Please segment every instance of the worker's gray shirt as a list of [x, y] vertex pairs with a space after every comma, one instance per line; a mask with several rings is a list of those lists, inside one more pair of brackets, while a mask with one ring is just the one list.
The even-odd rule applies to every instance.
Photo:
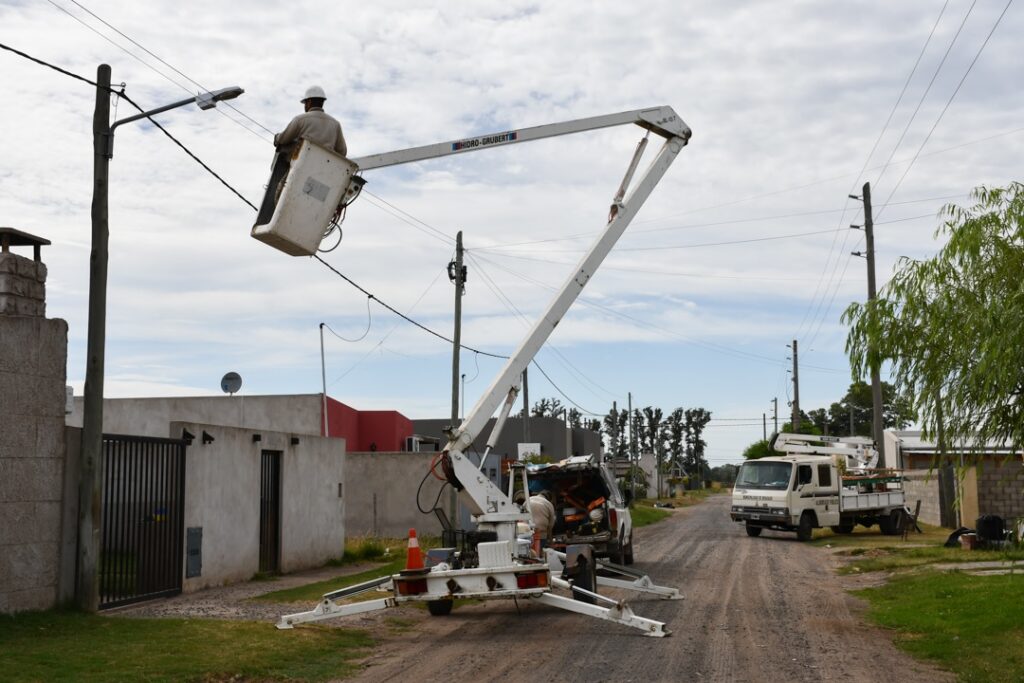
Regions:
[[274, 137], [274, 144], [279, 147], [286, 146], [301, 138], [342, 155], [347, 156], [347, 148], [340, 123], [335, 119], [324, 112], [322, 108], [313, 108], [309, 111], [294, 117], [284, 130]]

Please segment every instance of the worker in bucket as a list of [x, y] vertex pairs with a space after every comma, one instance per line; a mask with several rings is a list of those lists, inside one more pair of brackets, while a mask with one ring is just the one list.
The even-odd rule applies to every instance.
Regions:
[[301, 99], [305, 112], [293, 118], [283, 131], [274, 136], [274, 144], [281, 151], [290, 151], [300, 138], [306, 140], [343, 156], [347, 156], [347, 147], [340, 123], [324, 111], [323, 106], [326, 99], [325, 91], [319, 86], [310, 86]]
[[539, 558], [543, 549], [547, 547], [552, 535], [556, 514], [551, 501], [551, 492], [544, 490], [530, 497], [528, 502], [534, 529], [533, 540], [533, 550]]

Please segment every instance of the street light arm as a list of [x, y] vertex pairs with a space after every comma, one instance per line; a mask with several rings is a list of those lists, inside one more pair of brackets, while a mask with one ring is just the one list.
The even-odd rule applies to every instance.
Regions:
[[218, 101], [233, 99], [244, 93], [244, 88], [233, 86], [213, 91], [204, 93], [128, 117], [118, 120], [110, 126], [108, 134], [107, 154], [108, 158], [112, 158], [113, 152], [114, 131], [118, 126], [145, 118], [149, 118], [154, 115], [194, 103], [202, 110], [207, 110], [215, 107]]

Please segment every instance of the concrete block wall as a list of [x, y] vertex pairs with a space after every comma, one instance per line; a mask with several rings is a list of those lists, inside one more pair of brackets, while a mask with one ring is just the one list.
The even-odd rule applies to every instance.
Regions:
[[[1024, 516], [1024, 465], [1020, 460], [1020, 455], [1016, 459], [1008, 462], [997, 461], [993, 458], [980, 467], [977, 473], [977, 497], [979, 514], [993, 514], [1001, 516], [1008, 522]], [[973, 526], [975, 519], [964, 520], [968, 526]]]
[[[14, 309], [36, 311], [33, 315], [0, 314], [0, 613], [51, 608], [57, 601], [60, 572], [62, 503], [64, 482], [65, 437], [64, 421], [67, 324], [62, 320], [48, 320], [41, 317], [42, 306], [23, 304], [34, 299], [0, 293], [0, 310], [9, 310], [14, 300]], [[0, 277], [7, 291], [11, 289], [11, 257], [38, 267], [34, 272], [46, 274], [44, 266], [11, 254], [2, 254], [6, 270]]]
[[939, 476], [936, 470], [929, 475], [928, 470], [913, 470], [905, 472], [904, 485], [906, 502], [913, 512], [917, 501], [921, 500], [921, 508], [919, 520], [929, 525], [941, 526], [941, 512], [939, 490]]
[[0, 315], [43, 317], [45, 313], [45, 283], [47, 272], [45, 264], [9, 252], [0, 254]]

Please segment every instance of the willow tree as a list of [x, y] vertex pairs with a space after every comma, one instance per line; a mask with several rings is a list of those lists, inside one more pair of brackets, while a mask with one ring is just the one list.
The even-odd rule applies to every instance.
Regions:
[[945, 206], [940, 214], [943, 220], [935, 236], [949, 239], [934, 258], [921, 261], [902, 258], [895, 275], [873, 303], [850, 305], [842, 319], [851, 325], [846, 345], [855, 373], [862, 377], [875, 363], [890, 362], [897, 391], [913, 398], [925, 437], [935, 441], [942, 451], [961, 445], [980, 445], [990, 441], [1018, 450], [1024, 443], [1024, 218], [1024, 184], [1013, 183], [1004, 188], [979, 187], [972, 193], [973, 207]]

